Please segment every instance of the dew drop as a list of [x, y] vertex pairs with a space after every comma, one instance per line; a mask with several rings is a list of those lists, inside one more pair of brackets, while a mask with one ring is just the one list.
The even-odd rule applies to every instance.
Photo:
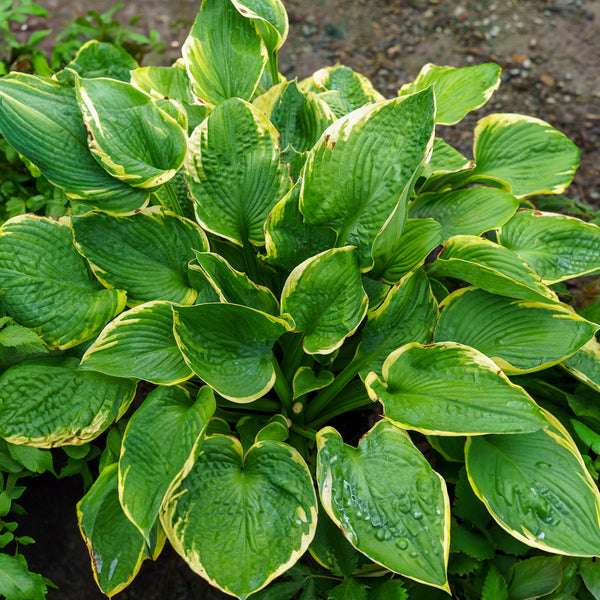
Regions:
[[419, 511], [415, 511], [413, 514], [414, 519], [419, 520], [423, 517], [423, 513]]
[[401, 549], [402, 551], [407, 549], [409, 544], [407, 540], [403, 538], [400, 538], [396, 543], [396, 545], [400, 551]]
[[414, 551], [409, 554], [409, 557], [415, 559], [416, 557], [417, 559], [418, 553]]
[[375, 535], [376, 539], [379, 541], [385, 541], [387, 532], [385, 529], [381, 528], [379, 529], [378, 529]]

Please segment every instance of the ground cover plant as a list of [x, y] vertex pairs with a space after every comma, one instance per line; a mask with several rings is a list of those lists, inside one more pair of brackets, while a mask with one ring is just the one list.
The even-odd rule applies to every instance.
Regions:
[[[85, 448], [92, 440], [106, 439], [98, 477], [76, 509], [98, 586], [111, 597], [129, 585], [145, 559], [156, 559], [167, 540], [195, 572], [226, 593], [242, 598], [437, 598], [599, 598], [600, 510], [596, 454], [600, 446], [600, 358], [593, 307], [581, 315], [566, 301], [564, 282], [600, 269], [600, 228], [577, 218], [535, 209], [540, 196], [560, 195], [571, 181], [580, 157], [574, 144], [544, 121], [518, 114], [491, 114], [480, 121], [474, 133], [473, 159], [465, 158], [436, 135], [436, 125], [452, 125], [488, 100], [500, 82], [500, 67], [491, 63], [460, 69], [428, 65], [392, 99], [384, 99], [363, 76], [343, 66], [325, 67], [303, 82], [285, 81], [277, 71], [277, 52], [287, 36], [287, 15], [280, 1], [204, 0], [178, 62], [171, 67], [140, 67], [120, 47], [92, 40], [82, 47], [75, 59], [53, 77], [16, 73], [0, 78], [0, 131], [9, 144], [72, 203], [70, 215], [56, 219], [27, 213], [11, 218], [0, 229], [1, 324], [35, 347], [6, 346], [0, 365], [0, 436], [13, 449]], [[134, 397], [140, 381], [152, 385], [144, 399]]]

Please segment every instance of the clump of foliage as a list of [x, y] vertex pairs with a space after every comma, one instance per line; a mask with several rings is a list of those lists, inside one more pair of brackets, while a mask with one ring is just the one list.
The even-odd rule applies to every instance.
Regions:
[[[600, 497], [597, 487], [600, 443], [600, 348], [595, 337], [598, 326], [560, 298], [563, 282], [600, 270], [600, 228], [577, 218], [535, 209], [530, 198], [561, 194], [570, 183], [580, 158], [575, 145], [542, 120], [516, 114], [491, 114], [477, 123], [471, 161], [435, 135], [436, 125], [452, 125], [487, 101], [500, 83], [500, 68], [492, 63], [459, 69], [429, 65], [393, 99], [385, 99], [366, 78], [344, 66], [326, 67], [303, 82], [286, 81], [277, 70], [277, 52], [287, 37], [288, 18], [280, 1], [204, 0], [181, 57], [172, 67], [137, 67], [120, 48], [94, 41], [83, 46], [74, 61], [52, 78], [16, 73], [0, 79], [0, 128], [7, 141], [73, 202], [74, 214], [57, 220], [29, 214], [12, 218], [0, 228], [0, 297], [8, 318], [37, 335], [51, 353], [0, 366], [0, 437], [10, 444], [40, 449], [86, 444], [108, 430], [99, 476], [78, 505], [78, 518], [99, 587], [110, 597], [129, 585], [145, 559], [156, 559], [167, 540], [197, 574], [237, 598], [421, 598], [454, 597], [490, 600], [599, 597]], [[132, 402], [140, 380], [154, 385], [141, 404]], [[308, 549], [314, 561], [299, 561]]]

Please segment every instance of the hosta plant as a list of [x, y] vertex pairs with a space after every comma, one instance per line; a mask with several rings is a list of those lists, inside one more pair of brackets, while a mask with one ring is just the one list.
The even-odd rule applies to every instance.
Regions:
[[[600, 555], [600, 498], [595, 482], [600, 420], [594, 405], [600, 385], [600, 348], [594, 338], [598, 326], [564, 301], [565, 282], [600, 269], [600, 228], [577, 218], [536, 210], [531, 198], [563, 193], [579, 164], [576, 146], [544, 121], [516, 114], [492, 114], [480, 120], [475, 131], [471, 160], [436, 136], [436, 125], [452, 125], [488, 100], [501, 81], [496, 64], [457, 68], [428, 65], [392, 99], [385, 99], [365, 77], [342, 65], [321, 69], [304, 81], [286, 80], [278, 73], [277, 54], [288, 33], [287, 15], [279, 0], [204, 0], [179, 60], [171, 67], [132, 68], [130, 60], [111, 46], [87, 43], [72, 63], [51, 78], [13, 73], [0, 80], [0, 130], [8, 142], [73, 202], [72, 215], [57, 220], [29, 214], [10, 219], [0, 228], [0, 297], [8, 319], [39, 336], [48, 352], [4, 366], [0, 379], [0, 435], [7, 443], [40, 448], [84, 444], [109, 431], [98, 478], [78, 506], [78, 519], [98, 585], [110, 597], [129, 585], [145, 558], [156, 559], [166, 541], [208, 582], [235, 597], [304, 598], [432, 598], [447, 592], [463, 598], [531, 598], [562, 591], [597, 598], [600, 574], [592, 558]], [[135, 396], [139, 381], [149, 393]]]

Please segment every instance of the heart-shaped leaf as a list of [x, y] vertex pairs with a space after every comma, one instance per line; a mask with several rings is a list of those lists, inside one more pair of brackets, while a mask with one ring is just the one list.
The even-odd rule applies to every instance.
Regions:
[[4, 76], [0, 83], [0, 129], [5, 139], [38, 168], [47, 179], [65, 191], [70, 197], [81, 200], [102, 210], [118, 213], [130, 213], [146, 204], [149, 198], [147, 191], [135, 188], [109, 175], [93, 157], [88, 147], [88, 135], [79, 108], [74, 89], [50, 79], [20, 73]]
[[129, 217], [116, 217], [93, 211], [82, 216], [71, 218], [76, 244], [80, 251], [90, 262], [97, 277], [109, 286], [128, 290], [128, 304], [133, 305], [156, 300], [162, 300], [184, 304], [192, 304], [197, 296], [197, 291], [191, 288], [188, 279], [187, 263], [195, 257], [194, 250], [208, 251], [208, 242], [204, 233], [196, 223], [156, 207], [152, 207]]
[[476, 288], [462, 288], [448, 296], [440, 306], [441, 314], [435, 330], [434, 341], [452, 341], [473, 347], [494, 360], [499, 367], [508, 374], [536, 371], [560, 362], [575, 352], [591, 339], [598, 326], [582, 318], [566, 305], [516, 300], [492, 294]]
[[271, 441], [258, 442], [244, 455], [241, 443], [232, 437], [217, 435], [205, 439], [199, 456], [189, 474], [173, 491], [165, 506], [161, 519], [170, 542], [194, 571], [222, 590], [243, 600], [266, 585], [293, 565], [309, 546], [316, 528], [317, 500], [308, 468], [296, 450], [287, 444]]
[[545, 282], [550, 284], [587, 274], [600, 268], [600, 227], [570, 216], [529, 210], [518, 212], [501, 228], [498, 235], [499, 243], [517, 253], [540, 275]]
[[547, 422], [545, 427], [535, 432], [517, 435], [494, 435], [469, 438], [465, 448], [467, 472], [474, 491], [485, 504], [496, 521], [513, 536], [530, 546], [561, 554], [581, 556], [598, 556], [600, 552], [600, 495], [573, 440], [557, 419], [546, 412]]
[[288, 169], [280, 163], [279, 134], [263, 113], [252, 105], [238, 98], [233, 98], [219, 105], [195, 131], [189, 139], [189, 150], [185, 163], [186, 179], [194, 199], [197, 218], [204, 228], [240, 245], [249, 241], [255, 244], [265, 244], [264, 223], [272, 209], [291, 187]]
[[523, 388], [515, 385], [501, 372], [493, 361], [474, 349], [451, 342], [446, 342], [425, 346], [415, 343], [406, 345], [392, 353], [384, 362], [381, 379], [374, 373], [370, 374], [365, 381], [370, 397], [381, 402], [384, 406], [386, 417], [401, 427], [436, 435], [476, 435], [490, 433], [519, 433], [535, 431], [546, 422], [541, 411]]
[[185, 362], [174, 337], [172, 303], [157, 301], [141, 305], [121, 314], [104, 329], [83, 356], [80, 368], [96, 371], [117, 377], [134, 377], [158, 384], [171, 385], [188, 379], [194, 375]]
[[413, 95], [365, 106], [338, 120], [327, 129], [310, 153], [304, 168], [300, 204], [300, 209], [307, 223], [331, 227], [337, 234], [336, 246], [353, 245], [357, 247], [362, 270], [369, 270], [373, 265], [371, 250], [375, 239], [400, 202], [400, 220], [404, 222], [406, 198], [402, 195], [412, 185], [415, 175], [430, 153], [433, 142], [433, 123], [434, 103], [432, 90], [427, 90]]
[[429, 465], [405, 432], [383, 419], [373, 427], [361, 440], [357, 448], [346, 446], [336, 429], [327, 427], [318, 432], [317, 479], [322, 503], [329, 516], [341, 529], [352, 545], [373, 560], [393, 571], [410, 578], [448, 591], [446, 569], [449, 547], [449, 502], [444, 481]]
[[99, 41], [94, 39], [87, 42], [79, 49], [75, 58], [67, 64], [67, 68], [76, 72], [79, 76], [88, 78], [105, 77], [129, 83], [131, 70], [138, 68], [138, 64], [128, 52], [120, 45]]
[[436, 101], [436, 124], [452, 125], [462, 120], [469, 111], [479, 108], [485, 104], [500, 84], [501, 67], [494, 63], [489, 63], [459, 68], [445, 66], [441, 67], [430, 63], [423, 66], [414, 82], [403, 85], [399, 91], [399, 95], [410, 94], [427, 88], [433, 85]]
[[119, 498], [124, 511], [144, 536], [148, 538], [158, 516], [160, 507], [172, 485], [188, 474], [199, 451], [207, 424], [215, 409], [214, 393], [207, 387], [201, 388], [196, 399], [192, 399], [185, 389], [177, 386], [167, 387], [161, 386], [150, 392], [140, 408], [131, 417], [124, 434], [119, 462]]
[[94, 372], [78, 369], [78, 358], [67, 358], [49, 357], [22, 362], [6, 370], [0, 377], [0, 436], [11, 443], [47, 448], [65, 445], [78, 445], [91, 441], [125, 413], [134, 397], [137, 381], [130, 379], [114, 378]]
[[32, 215], [22, 215], [7, 221], [0, 229], [0, 289], [3, 293], [2, 302], [8, 314], [15, 318], [18, 322], [39, 334], [49, 346], [64, 349], [75, 346], [96, 336], [107, 323], [125, 307], [126, 293], [118, 289], [105, 290], [92, 274], [85, 260], [77, 252], [73, 244], [73, 234], [71, 228], [58, 221]]
[[303, 343], [305, 351], [311, 354], [318, 353], [327, 354], [332, 352], [343, 344], [344, 339], [356, 330], [367, 311], [368, 300], [363, 287], [355, 247], [344, 247], [329, 250], [307, 260], [294, 269], [286, 281], [282, 293], [282, 311], [291, 315], [295, 322], [295, 330], [304, 332], [305, 336]]
[[274, 384], [276, 376], [273, 361], [272, 348], [276, 340], [291, 327], [284, 320], [244, 306], [233, 304], [210, 303], [186, 307], [173, 307], [175, 336], [180, 349], [187, 363], [196, 374], [221, 395], [236, 402], [250, 402], [264, 395]]

